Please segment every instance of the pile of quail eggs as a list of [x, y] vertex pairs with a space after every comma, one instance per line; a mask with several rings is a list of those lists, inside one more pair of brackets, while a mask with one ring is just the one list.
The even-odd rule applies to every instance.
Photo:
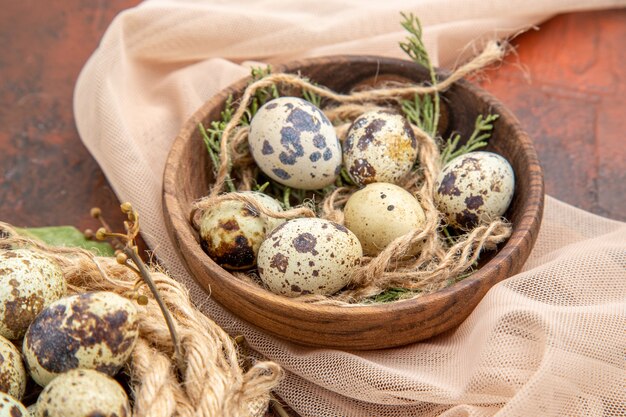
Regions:
[[[131, 416], [127, 394], [120, 384], [113, 378], [129, 358], [138, 337], [138, 312], [132, 302], [112, 292], [95, 292], [67, 295], [67, 286], [61, 269], [52, 259], [29, 249], [2, 249], [0, 253], [0, 417], [12, 417], [29, 416], [44, 417]], [[29, 377], [43, 388], [36, 402], [27, 409], [20, 401], [24, 395]]]
[[[393, 240], [421, 227], [425, 221], [424, 211], [415, 195], [396, 184], [412, 170], [418, 158], [419, 146], [410, 124], [400, 113], [384, 110], [369, 111], [355, 119], [341, 142], [332, 124], [321, 110], [309, 102], [297, 97], [280, 97], [263, 104], [251, 121], [248, 140], [251, 153], [260, 170], [274, 181], [289, 187], [307, 190], [318, 190], [333, 184], [344, 168], [354, 183], [361, 188], [348, 199], [344, 209], [345, 226], [318, 218], [300, 218], [287, 221], [268, 217], [238, 201], [223, 201], [204, 213], [200, 221], [200, 234], [203, 248], [216, 263], [229, 270], [248, 270], [255, 267], [264, 286], [275, 293], [291, 297], [309, 294], [331, 295], [344, 287], [363, 255], [376, 256]], [[502, 216], [510, 204], [514, 189], [514, 174], [511, 166], [502, 156], [488, 152], [473, 152], [454, 159], [443, 168], [437, 182], [435, 200], [448, 225], [463, 230], [470, 229], [482, 221]], [[246, 192], [263, 206], [273, 211], [282, 210], [279, 202], [261, 192]]]

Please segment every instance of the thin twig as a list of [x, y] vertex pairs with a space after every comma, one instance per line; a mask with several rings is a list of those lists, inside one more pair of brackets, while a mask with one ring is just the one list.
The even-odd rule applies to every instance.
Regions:
[[[123, 255], [118, 255], [117, 259], [118, 263], [122, 264], [138, 274], [147, 285], [154, 297], [164, 317], [173, 342], [175, 358], [178, 368], [182, 373], [184, 370], [184, 361], [179, 338], [175, 326], [174, 321], [154, 282], [148, 269], [143, 261], [139, 256], [134, 241], [139, 233], [138, 213], [134, 211], [129, 203], [123, 203], [121, 206], [122, 212], [127, 215], [129, 221], [124, 221], [124, 226], [126, 230], [126, 234], [112, 232], [110, 227], [103, 217], [99, 208], [94, 208], [90, 211], [92, 217], [99, 220], [103, 227], [98, 230], [95, 235], [96, 239], [101, 240], [108, 240], [115, 248], [123, 253]], [[128, 262], [128, 258], [132, 261], [133, 265]]]
[[287, 412], [280, 402], [274, 396], [270, 396], [270, 402], [271, 406], [276, 413], [277, 414], [281, 417], [292, 417]]
[[175, 356], [178, 367], [181, 372], [184, 370], [184, 362], [183, 355], [181, 351], [179, 338], [175, 326], [173, 319], [158, 290], [148, 270], [143, 262], [138, 255], [134, 248], [127, 245], [124, 247], [123, 252], [130, 258], [140, 271], [140, 275], [149, 288], [156, 300], [161, 310], [172, 338], [175, 352]]

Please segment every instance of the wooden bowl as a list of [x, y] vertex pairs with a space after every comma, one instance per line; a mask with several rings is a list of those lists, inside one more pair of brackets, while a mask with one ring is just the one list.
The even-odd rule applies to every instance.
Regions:
[[[501, 117], [496, 123], [488, 149], [504, 156], [512, 165], [516, 175], [515, 193], [511, 206], [505, 215], [513, 224], [513, 235], [496, 252], [481, 255], [481, 268], [469, 277], [440, 291], [414, 299], [366, 306], [324, 306], [307, 304], [273, 294], [260, 287], [239, 280], [213, 262], [200, 247], [198, 235], [188, 220], [191, 207], [195, 200], [208, 194], [212, 180], [209, 158], [197, 127], [200, 122], [205, 124], [218, 119], [228, 94], [239, 97], [246, 86], [246, 78], [225, 89], [202, 106], [182, 128], [171, 149], [165, 169], [163, 203], [168, 230], [191, 275], [217, 301], [234, 314], [272, 335], [304, 345], [351, 350], [390, 348], [426, 339], [456, 327], [467, 317], [490, 288], [498, 282], [519, 272], [529, 254], [537, 236], [542, 216], [544, 191], [542, 171], [531, 141], [512, 113], [486, 92], [465, 81], [459, 82], [442, 94], [447, 110], [447, 126], [442, 126], [444, 137], [455, 130], [465, 138], [470, 137], [477, 114], [498, 113]], [[408, 61], [368, 56], [339, 56], [303, 60], [274, 68], [274, 72], [299, 73], [338, 92], [346, 92], [359, 83], [377, 76], [399, 76], [420, 82], [428, 78], [425, 68]]]

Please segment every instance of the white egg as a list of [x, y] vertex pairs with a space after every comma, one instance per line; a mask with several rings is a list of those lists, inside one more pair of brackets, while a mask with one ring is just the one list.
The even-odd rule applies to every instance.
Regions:
[[[389, 243], [413, 230], [423, 227], [425, 216], [423, 209], [416, 198], [406, 190], [396, 185], [387, 183], [372, 183], [350, 196], [344, 208], [344, 215], [346, 227], [352, 231], [359, 239], [366, 255], [374, 256], [381, 252]], [[414, 255], [419, 250], [419, 246], [409, 253]]]
[[275, 229], [260, 246], [258, 261], [258, 270], [262, 281], [272, 292], [291, 297], [308, 294], [316, 294], [331, 295], [345, 286], [349, 281], [351, 273], [362, 257], [362, 249], [357, 237], [344, 226], [326, 220], [314, 218], [299, 218], [287, 222]]
[[67, 372], [60, 375], [47, 385], [41, 393], [38, 399], [35, 411], [35, 417], [131, 417], [131, 412], [128, 397], [119, 383], [109, 376], [94, 370], [80, 369]]
[[[215, 262], [225, 268], [233, 270], [252, 268], [256, 263], [256, 259], [259, 248], [266, 235], [286, 220], [272, 218], [257, 212], [253, 207], [248, 207], [245, 203], [231, 200], [221, 202], [204, 213], [200, 221], [201, 246]], [[252, 196], [261, 204], [270, 210], [278, 212], [283, 211], [280, 203], [271, 197], [259, 192], [244, 192], [243, 194]]]
[[13, 340], [21, 338], [32, 321], [46, 306], [65, 295], [66, 285], [61, 268], [52, 260], [44, 255], [28, 249], [9, 249], [0, 251], [0, 336]]
[[448, 163], [442, 170], [437, 180], [435, 197], [438, 208], [445, 216], [449, 225], [460, 229], [470, 229], [482, 222], [486, 222], [504, 215], [513, 198], [515, 178], [513, 169], [506, 159], [495, 153], [480, 151], [459, 156]]
[[351, 178], [359, 185], [363, 185], [376, 182], [383, 182], [394, 183], [398, 181], [410, 171], [414, 164], [418, 154], [418, 145], [412, 129], [408, 121], [400, 114], [384, 110], [378, 110], [365, 113], [354, 120], [346, 136], [343, 146], [343, 157], [344, 165]]
[[12, 396], [6, 393], [0, 391], [0, 417], [28, 417], [29, 413], [22, 403], [20, 402]]
[[112, 375], [118, 372], [128, 359], [135, 345], [138, 335], [138, 313], [133, 303], [127, 299], [111, 292], [92, 292], [66, 297], [53, 303], [41, 312], [28, 328], [24, 339], [22, 352], [30, 375], [39, 385], [44, 386], [59, 374], [75, 368], [94, 369]]
[[341, 148], [333, 126], [321, 110], [305, 100], [295, 97], [280, 97], [266, 103], [257, 112], [251, 122], [248, 140], [252, 156], [261, 170], [272, 179], [287, 186], [300, 189], [320, 189], [332, 184], [341, 170]]
[[9, 341], [3, 337], [0, 337], [0, 391], [9, 394], [17, 399], [21, 399], [25, 390], [27, 375], [23, 365], [21, 355], [17, 348]]

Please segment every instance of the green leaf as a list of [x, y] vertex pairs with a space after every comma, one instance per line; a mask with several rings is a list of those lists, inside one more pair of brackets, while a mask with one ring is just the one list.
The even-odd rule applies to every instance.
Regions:
[[85, 238], [84, 234], [79, 230], [72, 226], [54, 226], [52, 227], [24, 228], [15, 228], [18, 233], [29, 238], [39, 240], [51, 246], [76, 247], [89, 250], [98, 256], [114, 256], [114, 250], [108, 243], [100, 242], [96, 242]]
[[[403, 100], [402, 105], [403, 110], [410, 121], [435, 138], [440, 116], [440, 98], [438, 93], [434, 92], [431, 96], [425, 96], [420, 100], [420, 95], [415, 95], [414, 102]], [[431, 85], [437, 84], [437, 74], [428, 54], [422, 37], [423, 33], [421, 24], [418, 18], [412, 14], [400, 13], [404, 20], [400, 24], [409, 33], [404, 42], [400, 42], [401, 49], [415, 62], [425, 67], [429, 70]], [[421, 112], [420, 108], [422, 105], [426, 107]]]
[[375, 303], [384, 303], [391, 302], [399, 300], [408, 293], [413, 292], [419, 292], [418, 290], [414, 291], [405, 288], [397, 287], [392, 287], [379, 294], [369, 299]]
[[479, 114], [475, 122], [475, 127], [474, 131], [464, 146], [459, 146], [460, 135], [454, 134], [447, 140], [442, 149], [440, 158], [443, 166], [455, 158], [473, 151], [478, 150], [487, 146], [487, 142], [491, 137], [494, 126], [494, 122], [499, 118], [499, 114], [490, 114], [486, 116]]

